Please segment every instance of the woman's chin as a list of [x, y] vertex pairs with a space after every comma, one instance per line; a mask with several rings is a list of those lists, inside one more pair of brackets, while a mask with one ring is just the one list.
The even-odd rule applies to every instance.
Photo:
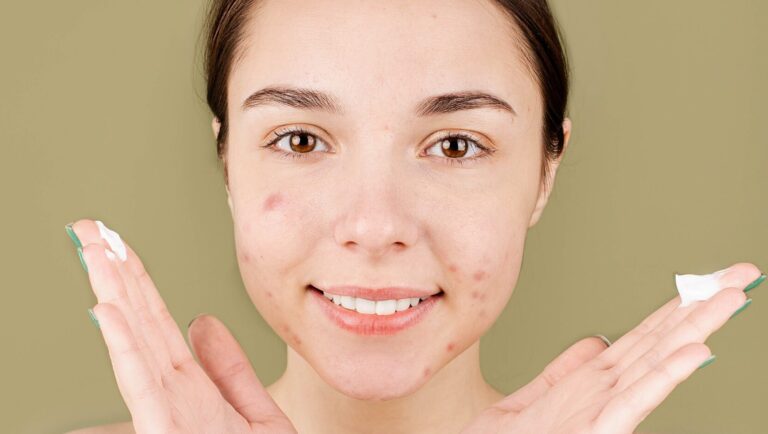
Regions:
[[388, 362], [380, 360], [373, 361], [355, 360], [347, 360], [342, 363], [329, 363], [331, 359], [326, 359], [326, 362], [312, 365], [325, 382], [339, 392], [349, 397], [360, 400], [377, 401], [391, 400], [409, 395], [419, 389], [430, 377], [430, 370], [410, 368], [422, 365], [411, 361], [404, 364], [394, 360]]

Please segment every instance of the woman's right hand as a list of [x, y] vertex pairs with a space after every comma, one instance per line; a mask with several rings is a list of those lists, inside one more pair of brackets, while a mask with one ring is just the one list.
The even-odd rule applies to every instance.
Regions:
[[261, 433], [294, 434], [296, 430], [259, 381], [242, 349], [224, 325], [213, 316], [205, 315], [196, 318], [189, 330], [190, 341], [201, 365], [195, 361], [175, 321], [168, 311], [153, 282], [136, 254], [126, 243], [127, 261], [108, 259], [109, 245], [100, 235], [99, 229], [93, 220], [82, 219], [73, 224], [72, 228], [82, 244], [82, 256], [87, 265], [90, 283], [99, 303], [94, 308], [109, 354], [119, 390], [131, 414], [134, 429], [137, 434], [161, 433], [166, 434], [220, 433], [243, 434]]
[[585, 434], [630, 434], [671, 392], [675, 387], [691, 375], [703, 361], [710, 356], [710, 349], [703, 343], [715, 331], [724, 325], [732, 314], [743, 305], [747, 297], [743, 290], [761, 274], [754, 264], [740, 263], [730, 267], [720, 280], [723, 289], [707, 300], [695, 302], [685, 307], [680, 307], [680, 295], [669, 301], [609, 347], [595, 348], [595, 339], [587, 339], [575, 344], [555, 360], [532, 382], [488, 408], [463, 430], [462, 434], [500, 433]]

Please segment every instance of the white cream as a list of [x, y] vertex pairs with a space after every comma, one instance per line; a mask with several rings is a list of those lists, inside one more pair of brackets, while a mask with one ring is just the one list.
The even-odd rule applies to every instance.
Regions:
[[101, 237], [106, 240], [110, 247], [110, 250], [116, 254], [123, 262], [127, 260], [127, 250], [118, 233], [106, 227], [100, 220], [96, 220], [95, 222], [98, 226]]
[[681, 298], [681, 304], [677, 307], [686, 307], [696, 301], [703, 301], [708, 299], [724, 288], [720, 283], [720, 278], [728, 269], [724, 269], [707, 275], [697, 275], [689, 274], [681, 275], [675, 274], [675, 278], [676, 286]]

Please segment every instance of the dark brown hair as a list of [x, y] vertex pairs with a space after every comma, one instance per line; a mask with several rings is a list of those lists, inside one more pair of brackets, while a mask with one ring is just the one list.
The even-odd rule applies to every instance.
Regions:
[[[557, 23], [546, 0], [492, 0], [520, 29], [525, 60], [540, 89], [544, 105], [543, 156], [540, 176], [542, 183], [550, 176], [547, 162], [561, 157], [564, 144], [564, 132], [562, 126], [566, 113], [570, 76], [566, 52]], [[225, 156], [228, 131], [227, 106], [227, 85], [232, 66], [236, 63], [243, 50], [242, 44], [243, 30], [248, 17], [261, 2], [257, 0], [211, 0], [206, 22], [205, 78], [207, 83], [207, 103], [221, 125], [217, 138], [217, 153], [220, 160]], [[225, 183], [228, 179], [226, 162], [224, 167]]]

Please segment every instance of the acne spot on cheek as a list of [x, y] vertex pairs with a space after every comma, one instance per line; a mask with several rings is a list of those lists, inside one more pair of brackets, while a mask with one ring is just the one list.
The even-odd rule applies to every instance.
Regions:
[[250, 257], [247, 253], [243, 253], [242, 255], [242, 259], [244, 263], [248, 263], [250, 261]]
[[446, 347], [446, 351], [448, 352], [452, 352], [455, 348], [455, 344], [453, 342], [449, 342]]
[[272, 298], [273, 296], [273, 295], [271, 291], [267, 291], [266, 293], [268, 298]]
[[279, 193], [273, 193], [264, 200], [263, 207], [263, 211], [268, 212], [273, 210], [279, 205], [283, 202], [283, 196]]
[[480, 281], [482, 280], [486, 277], [486, 273], [482, 270], [478, 270], [478, 271], [474, 273], [473, 277], [476, 281]]
[[456, 273], [458, 271], [458, 267], [454, 264], [449, 264], [449, 270], [454, 273]]
[[426, 379], [427, 376], [428, 378], [431, 373], [431, 371], [429, 367], [426, 367], [423, 372], [423, 374]]

